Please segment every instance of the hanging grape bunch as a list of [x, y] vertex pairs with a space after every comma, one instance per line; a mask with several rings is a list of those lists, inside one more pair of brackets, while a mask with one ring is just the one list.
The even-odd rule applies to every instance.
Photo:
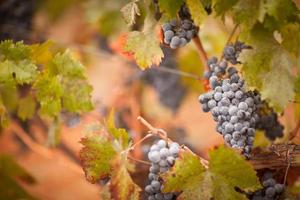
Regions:
[[267, 138], [273, 141], [277, 138], [283, 137], [284, 126], [279, 122], [277, 113], [270, 107], [268, 106], [267, 102], [264, 101], [263, 100], [259, 106], [259, 107], [258, 111], [259, 119], [256, 126], [258, 128], [256, 129], [262, 130], [264, 131]]
[[251, 46], [249, 46], [243, 43], [243, 42], [238, 41], [233, 44], [229, 44], [225, 46], [223, 53], [224, 58], [229, 62], [234, 65], [240, 63], [238, 60], [238, 58], [243, 49], [251, 49]]
[[150, 184], [145, 187], [145, 190], [148, 195], [148, 200], [171, 200], [176, 199], [176, 194], [170, 193], [162, 193], [163, 188], [162, 181], [159, 176], [159, 173], [164, 173], [168, 171], [171, 166], [173, 166], [178, 155], [180, 148], [178, 144], [179, 143], [173, 142], [169, 144], [164, 140], [160, 140], [152, 145], [148, 154], [148, 157], [151, 162], [151, 166], [149, 170], [149, 174], [148, 176], [150, 183]]
[[279, 198], [283, 192], [284, 190], [284, 185], [282, 184], [277, 183], [275, 179], [273, 177], [272, 173], [268, 172], [264, 174], [262, 185], [263, 185], [263, 188], [254, 192], [249, 195], [249, 199], [252, 200], [274, 200]]
[[202, 105], [203, 112], [211, 112], [213, 119], [217, 122], [216, 131], [223, 135], [226, 144], [234, 148], [242, 150], [245, 156], [249, 157], [253, 144], [256, 124], [259, 118], [256, 112], [257, 106], [261, 101], [260, 96], [256, 93], [250, 91], [246, 91], [243, 79], [239, 75], [235, 67], [229, 67], [226, 59], [224, 55], [224, 59], [219, 64], [217, 58], [213, 57], [208, 62], [209, 71], [205, 72], [205, 78], [209, 79], [210, 88], [213, 90], [199, 96], [199, 100]]
[[179, 13], [179, 20], [177, 19], [172, 19], [171, 21], [164, 24], [163, 23], [162, 27], [164, 38], [164, 42], [165, 44], [170, 46], [170, 48], [175, 49], [185, 46], [193, 38], [197, 35], [198, 31], [198, 27], [194, 24], [186, 7], [184, 6], [183, 5]]

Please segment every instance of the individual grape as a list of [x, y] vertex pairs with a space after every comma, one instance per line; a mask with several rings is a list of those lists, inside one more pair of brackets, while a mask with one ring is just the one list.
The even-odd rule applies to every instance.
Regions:
[[161, 141], [160, 139], [157, 143], [157, 145], [159, 148], [163, 148], [166, 147], [166, 141], [161, 139]]
[[177, 36], [173, 36], [175, 37], [172, 37], [171, 41], [170, 46], [172, 49], [176, 49], [180, 44], [180, 42], [181, 42], [179, 37]]
[[284, 187], [282, 184], [275, 184], [274, 189], [275, 187], [276, 193], [281, 193], [283, 191]]
[[237, 113], [238, 109], [236, 106], [230, 106], [228, 111], [229, 115], [233, 116], [234, 115]]
[[211, 109], [215, 107], [216, 107], [217, 104], [215, 100], [212, 99], [208, 101], [208, 107]]
[[167, 30], [164, 34], [164, 38], [171, 41], [172, 37], [174, 36], [174, 32], [171, 30]]
[[180, 47], [182, 47], [186, 45], [188, 43], [186, 39], [184, 38], [180, 38]]
[[160, 160], [160, 156], [159, 152], [155, 151], [151, 152], [149, 152], [148, 157], [150, 161], [154, 163], [158, 163]]
[[171, 143], [169, 150], [170, 154], [173, 155], [177, 155], [179, 152], [180, 147], [179, 147], [178, 143], [172, 142], [174, 143]]
[[160, 149], [160, 151], [159, 152], [161, 157], [164, 158], [168, 157], [169, 155], [169, 150], [168, 149], [164, 147], [165, 148]]
[[[162, 25], [162, 29], [163, 29], [164, 33], [166, 35], [166, 31], [172, 30], [172, 27], [170, 23], [166, 23]], [[166, 36], [165, 37], [166, 37]]]
[[248, 108], [248, 107], [247, 103], [244, 102], [240, 102], [238, 106], [239, 109], [246, 111]]
[[276, 191], [274, 187], [270, 187], [266, 189], [266, 196], [269, 197], [273, 197], [276, 193]]

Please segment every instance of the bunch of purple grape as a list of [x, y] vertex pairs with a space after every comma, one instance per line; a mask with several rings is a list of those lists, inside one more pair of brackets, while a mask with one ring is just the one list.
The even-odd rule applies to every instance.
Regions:
[[264, 174], [262, 185], [263, 185], [263, 189], [258, 190], [253, 193], [249, 195], [249, 199], [252, 200], [274, 200], [279, 198], [283, 192], [284, 190], [284, 185], [282, 184], [277, 183], [275, 179], [273, 179], [273, 174], [268, 172]]
[[[213, 118], [217, 123], [216, 130], [223, 135], [226, 144], [234, 148], [241, 149], [246, 156], [249, 156], [253, 145], [255, 130], [255, 126], [259, 116], [256, 113], [257, 105], [260, 101], [260, 96], [250, 91], [246, 91], [244, 84], [244, 80], [238, 75], [237, 70], [233, 67], [227, 68], [227, 62], [225, 61], [218, 63], [216, 58], [213, 58], [208, 61], [210, 72], [205, 75], [209, 78], [209, 83], [212, 90], [199, 96], [199, 100], [202, 105], [203, 112], [211, 112]], [[221, 79], [220, 76], [225, 76], [226, 73], [229, 77]]]
[[170, 193], [162, 193], [163, 187], [162, 181], [160, 177], [159, 176], [160, 173], [164, 173], [168, 171], [170, 167], [174, 165], [175, 161], [178, 156], [180, 148], [179, 144], [175, 142], [173, 142], [169, 144], [164, 140], [159, 140], [159, 141], [155, 143], [152, 145], [148, 154], [148, 157], [151, 162], [151, 166], [149, 170], [150, 171], [148, 176], [150, 183], [145, 188], [145, 190], [148, 195], [148, 200], [172, 200], [176, 199], [176, 194]]
[[284, 126], [279, 122], [277, 113], [271, 108], [268, 106], [267, 102], [263, 101], [262, 101], [259, 107], [258, 111], [259, 119], [257, 123], [256, 128], [264, 131], [266, 136], [269, 140], [273, 141], [277, 138], [283, 137]]
[[251, 46], [249, 46], [242, 42], [238, 41], [233, 44], [226, 45], [226, 46], [223, 51], [223, 55], [225, 59], [226, 60], [231, 63], [235, 65], [236, 64], [241, 63], [238, 60], [238, 58], [243, 49], [251, 49]]
[[195, 37], [198, 31], [198, 28], [196, 27], [191, 19], [186, 19], [180, 20], [174, 19], [162, 25], [162, 29], [164, 34], [164, 43], [170, 46], [170, 48], [174, 49], [185, 46], [187, 43], [191, 41], [191, 39]]

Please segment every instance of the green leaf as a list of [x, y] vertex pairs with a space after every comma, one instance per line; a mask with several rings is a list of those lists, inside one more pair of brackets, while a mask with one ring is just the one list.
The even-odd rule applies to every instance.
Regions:
[[41, 114], [52, 116], [57, 116], [60, 112], [62, 108], [61, 98], [63, 94], [63, 89], [61, 85], [57, 76], [52, 77], [47, 74], [42, 74], [38, 79], [34, 85], [34, 89], [36, 90], [37, 98], [37, 99], [40, 104], [40, 110]]
[[300, 33], [299, 35], [300, 29], [300, 24], [289, 24], [283, 27], [282, 27], [281, 31], [282, 39], [283, 39], [282, 44], [289, 52], [293, 53], [295, 57], [300, 56]]
[[265, 74], [263, 80], [263, 86], [261, 92], [262, 98], [266, 99], [270, 101], [270, 105], [274, 107], [278, 112], [281, 112], [287, 104], [290, 101], [294, 99], [294, 84], [293, 79], [291, 73], [292, 66], [291, 59], [287, 53], [281, 49], [278, 49], [278, 51], [274, 52], [274, 56], [271, 64], [272, 70]]
[[3, 62], [0, 62], [0, 81], [3, 82], [15, 81], [19, 84], [30, 83], [36, 78], [37, 74], [37, 67], [28, 60], [24, 60], [20, 61], [17, 63], [12, 62], [12, 61], [7, 60]]
[[189, 196], [191, 200], [197, 199], [201, 199], [202, 194], [198, 190], [199, 183], [203, 180], [204, 172], [205, 174], [205, 169], [202, 165], [198, 157], [194, 155], [189, 152], [183, 152], [177, 160], [173, 168], [164, 175], [163, 178], [165, 183], [164, 186], [164, 192], [179, 192], [183, 190], [181, 196], [184, 199], [188, 199]]
[[[210, 152], [210, 157], [209, 168], [212, 173], [221, 180], [220, 186], [224, 185], [225, 189], [227, 184], [231, 191], [227, 191], [233, 194], [237, 192], [233, 188], [237, 187], [244, 191], [248, 192], [253, 191], [260, 188], [260, 183], [255, 171], [251, 165], [246, 161], [244, 157], [240, 155], [236, 152], [228, 148], [224, 147], [221, 147], [216, 150]], [[228, 194], [228, 198], [229, 196], [232, 194]], [[215, 192], [218, 193], [218, 191]]]
[[247, 36], [247, 41], [253, 48], [253, 50], [249, 50], [244, 52], [242, 56], [244, 77], [248, 86], [258, 89], [261, 93], [264, 100], [265, 98], [270, 104], [270, 105], [276, 109], [280, 113], [287, 103], [294, 98], [294, 83], [293, 78], [291, 72], [293, 65], [292, 60], [290, 56], [283, 47], [276, 42], [273, 37], [273, 33], [266, 30], [260, 25], [256, 25], [251, 32], [251, 34]]
[[31, 184], [35, 182], [34, 178], [13, 160], [10, 156], [6, 155], [0, 155], [0, 199], [24, 199], [31, 200], [35, 199], [35, 198], [26, 192], [16, 180], [16, 178], [20, 179], [24, 182], [30, 183]]
[[38, 64], [48, 64], [51, 59], [53, 59], [53, 55], [50, 49], [54, 44], [53, 42], [49, 40], [50, 41], [45, 42], [41, 44], [35, 44], [30, 46], [31, 51], [31, 55], [32, 59], [33, 60]]
[[192, 16], [192, 18], [197, 26], [201, 26], [207, 15], [203, 5], [200, 1], [201, 0], [186, 0], [186, 3], [189, 9], [190, 13]]
[[135, 24], [136, 22], [136, 16], [140, 16], [140, 10], [136, 2], [139, 0], [134, 0], [132, 1], [124, 6], [125, 7], [122, 7], [121, 11], [124, 19], [126, 23], [130, 26]]
[[125, 51], [132, 52], [136, 61], [140, 68], [144, 70], [145, 69], [152, 66], [153, 65], [159, 65], [162, 59], [163, 55], [163, 53], [160, 47], [159, 42], [154, 32], [143, 33], [143, 32], [134, 31], [129, 33], [127, 39], [125, 47]]
[[63, 108], [70, 112], [85, 112], [89, 111], [93, 109], [93, 105], [91, 101], [92, 86], [90, 85], [84, 80], [76, 78], [67, 78], [62, 82], [63, 90], [62, 100], [63, 102]]
[[112, 169], [110, 163], [116, 155], [116, 151], [115, 151], [113, 146], [112, 143], [105, 138], [99, 135], [94, 135], [83, 138], [80, 143], [84, 146], [80, 151], [79, 155], [82, 162], [83, 168], [84, 169], [87, 180], [91, 182], [92, 183], [96, 183], [98, 180], [106, 178], [110, 175]]
[[274, 1], [272, 0], [268, 0], [266, 3], [266, 8], [267, 12], [269, 15], [274, 17], [277, 21], [281, 23], [285, 23], [287, 21], [294, 21], [298, 18], [299, 21], [298, 15], [299, 11], [296, 6], [295, 3], [291, 0], [278, 0]]
[[17, 62], [23, 60], [29, 59], [31, 54], [31, 51], [29, 47], [22, 42], [20, 42], [14, 43], [14, 42], [10, 40], [8, 40], [0, 42], [0, 59], [5, 60], [11, 60]]
[[114, 111], [112, 109], [109, 115], [108, 119], [106, 123], [106, 127], [109, 133], [116, 139], [117, 139], [120, 144], [122, 144], [122, 149], [125, 150], [129, 145], [129, 138], [128, 134], [125, 129], [120, 128], [116, 128], [115, 125], [114, 119], [115, 119]]
[[36, 103], [34, 97], [31, 95], [27, 95], [26, 97], [19, 99], [18, 110], [18, 116], [23, 120], [29, 119], [32, 118], [35, 112], [36, 107]]
[[257, 21], [262, 22], [263, 22], [266, 11], [265, 10], [264, 1], [258, 0], [240, 0], [233, 8], [233, 18], [237, 24], [242, 24], [242, 26], [244, 30], [243, 31], [247, 30], [251, 30], [251, 28], [255, 25]]
[[175, 0], [177, 1], [171, 0], [158, 0], [158, 4], [161, 11], [165, 13], [169, 18], [175, 18], [179, 10], [183, 3], [183, 0]]
[[0, 91], [3, 103], [7, 110], [12, 111], [14, 112], [17, 108], [19, 99], [19, 96], [17, 88], [15, 84], [10, 82], [6, 82], [8, 83], [1, 84], [0, 87]]
[[165, 183], [164, 188], [165, 186], [164, 192], [183, 191], [178, 198], [185, 200], [202, 200], [213, 199], [218, 200], [247, 199], [247, 198], [244, 194], [237, 192], [235, 188], [238, 188], [243, 191], [248, 192], [255, 191], [261, 187], [255, 171], [251, 165], [240, 155], [236, 152], [226, 147], [221, 147], [210, 152], [209, 168], [207, 169], [201, 166], [199, 159], [195, 156], [187, 152], [184, 155], [184, 161], [180, 156], [179, 160], [176, 160], [175, 164], [171, 171], [164, 176]]
[[225, 0], [227, 1], [221, 0], [213, 0], [213, 7], [215, 11], [217, 16], [224, 16], [226, 12], [233, 8], [233, 6], [240, 0]]
[[67, 50], [63, 53], [57, 53], [54, 57], [52, 61], [52, 66], [51, 64], [50, 70], [52, 74], [57, 74], [70, 77], [82, 78], [83, 80], [84, 76], [84, 72], [85, 68], [84, 67], [79, 61], [73, 59], [71, 55], [69, 50]]

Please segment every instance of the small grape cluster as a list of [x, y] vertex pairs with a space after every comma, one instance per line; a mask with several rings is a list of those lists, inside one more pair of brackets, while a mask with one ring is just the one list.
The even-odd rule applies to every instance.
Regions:
[[166, 23], [162, 25], [163, 34], [164, 36], [164, 43], [170, 46], [170, 48], [174, 49], [185, 46], [187, 43], [191, 41], [191, 39], [195, 37], [198, 31], [198, 28], [196, 27], [191, 19], [181, 19], [183, 20], [172, 19], [171, 21]]
[[275, 179], [273, 179], [273, 177], [272, 173], [268, 172], [264, 174], [262, 185], [263, 185], [263, 189], [258, 190], [253, 193], [249, 195], [249, 199], [252, 200], [273, 200], [278, 199], [283, 192], [284, 190], [284, 185], [282, 184], [277, 183]]
[[179, 144], [175, 142], [173, 142], [169, 144], [164, 140], [159, 140], [159, 141], [155, 143], [152, 145], [148, 154], [148, 157], [151, 162], [151, 166], [149, 170], [150, 171], [148, 176], [150, 183], [150, 184], [145, 187], [145, 190], [148, 195], [148, 200], [172, 200], [176, 199], [176, 194], [170, 193], [162, 193], [163, 187], [162, 180], [159, 176], [160, 173], [164, 173], [168, 171], [171, 166], [175, 164], [175, 160], [178, 156], [180, 148]]
[[224, 59], [231, 63], [235, 65], [236, 64], [241, 63], [237, 60], [239, 56], [243, 49], [250, 49], [251, 47], [240, 41], [238, 41], [233, 44], [230, 44], [225, 47], [223, 51], [223, 53]]
[[[256, 114], [257, 104], [261, 101], [260, 96], [250, 91], [246, 91], [244, 84], [244, 80], [238, 75], [236, 68], [232, 67], [227, 68], [227, 63], [224, 61], [218, 63], [216, 58], [211, 58], [208, 62], [210, 73], [206, 75], [209, 76], [209, 83], [212, 90], [199, 96], [199, 100], [202, 105], [203, 112], [208, 112], [210, 111], [214, 119], [217, 123], [216, 130], [221, 134], [222, 134], [227, 145], [243, 150], [244, 156], [249, 156], [253, 145], [255, 130], [255, 126], [259, 116]], [[226, 74], [227, 71], [228, 78], [220, 79], [219, 77]]]
[[277, 113], [271, 108], [269, 107], [265, 101], [262, 101], [262, 102], [259, 107], [260, 107], [258, 110], [259, 119], [257, 123], [256, 128], [264, 131], [267, 138], [273, 141], [277, 138], [283, 137], [284, 126], [279, 122]]

